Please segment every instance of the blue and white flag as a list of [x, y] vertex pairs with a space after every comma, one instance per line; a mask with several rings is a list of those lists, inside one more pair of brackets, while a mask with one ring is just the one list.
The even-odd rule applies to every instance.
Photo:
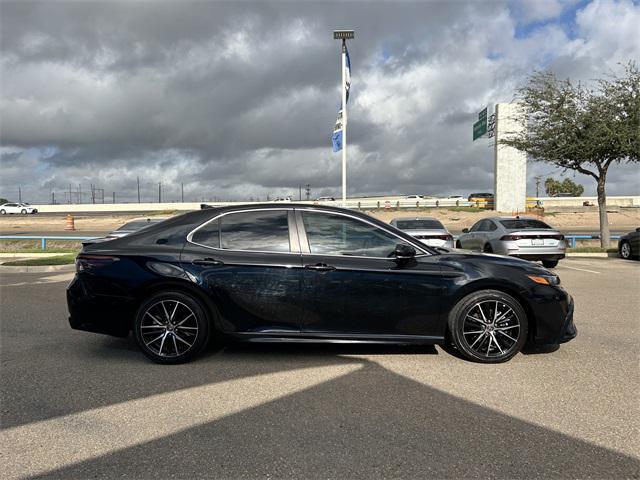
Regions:
[[[339, 152], [342, 148], [342, 134], [343, 122], [342, 107], [338, 113], [337, 119], [334, 128], [333, 134], [332, 136], [333, 152]], [[346, 101], [348, 102], [350, 90], [351, 82], [351, 70], [350, 59], [348, 51], [345, 44], [346, 60], [345, 83], [346, 97]]]

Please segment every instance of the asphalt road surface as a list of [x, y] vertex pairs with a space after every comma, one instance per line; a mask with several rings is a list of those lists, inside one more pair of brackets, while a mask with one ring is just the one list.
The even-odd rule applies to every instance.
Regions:
[[4, 478], [351, 478], [640, 478], [639, 396], [640, 388], [639, 357], [640, 263], [613, 259], [566, 259], [557, 268], [566, 289], [575, 297], [578, 338], [553, 352], [520, 354], [506, 365], [478, 365], [461, 360], [438, 347], [326, 346], [232, 346], [212, 348], [196, 362], [178, 366], [158, 366], [139, 354], [132, 338], [119, 339], [70, 330], [63, 293], [72, 273], [59, 272], [40, 274], [0, 273], [2, 304], [1, 366], [2, 384], [0, 448]]

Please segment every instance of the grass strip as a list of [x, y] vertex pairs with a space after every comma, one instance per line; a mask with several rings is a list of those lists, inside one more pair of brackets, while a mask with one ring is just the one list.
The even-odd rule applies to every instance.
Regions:
[[12, 261], [6, 262], [1, 265], [5, 266], [40, 266], [61, 265], [74, 264], [77, 253], [73, 253], [66, 255], [59, 256], [40, 258], [36, 258]]

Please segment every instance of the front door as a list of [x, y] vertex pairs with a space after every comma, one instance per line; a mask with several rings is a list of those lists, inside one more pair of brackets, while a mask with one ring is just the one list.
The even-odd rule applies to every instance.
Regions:
[[219, 312], [218, 327], [227, 333], [248, 334], [282, 335], [299, 333], [302, 310], [300, 305], [301, 259], [296, 232], [289, 227], [293, 220], [293, 209], [274, 208], [233, 212], [214, 218], [191, 233], [181, 255], [182, 266], [204, 287]]
[[302, 295], [304, 307], [302, 334], [317, 336], [368, 337], [437, 336], [442, 282], [439, 267], [430, 254], [400, 263], [393, 255], [396, 245], [409, 242], [378, 226], [345, 214], [307, 209], [297, 209], [296, 216], [300, 235], [303, 269]]

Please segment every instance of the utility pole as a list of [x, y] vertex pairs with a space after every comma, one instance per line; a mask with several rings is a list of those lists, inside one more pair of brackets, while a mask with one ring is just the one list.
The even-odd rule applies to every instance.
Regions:
[[302, 199], [302, 186], [300, 183], [299, 188], [299, 201], [303, 200]]
[[309, 201], [310, 199], [310, 195], [311, 191], [310, 184], [306, 184], [305, 187], [306, 200]]
[[19, 199], [19, 203], [22, 203], [21, 191], [21, 187], [19, 185], [18, 187]]
[[78, 203], [81, 204], [82, 202], [82, 195], [81, 184], [78, 184]]
[[116, 202], [116, 192], [112, 192], [112, 203], [115, 204]]
[[71, 184], [69, 184], [69, 204], [73, 203], [71, 201], [72, 195]]
[[161, 182], [159, 182], [158, 185], [158, 203], [161, 203]]
[[137, 193], [138, 203], [140, 203], [140, 186], [139, 177], [137, 177]]
[[181, 202], [184, 203], [184, 185], [185, 184], [181, 183]]
[[51, 193], [52, 197], [51, 202], [52, 205], [55, 205], [55, 193], [53, 190]]
[[541, 178], [541, 176], [537, 176], [535, 177], [536, 183], [536, 197], [539, 198], [539, 189]]

